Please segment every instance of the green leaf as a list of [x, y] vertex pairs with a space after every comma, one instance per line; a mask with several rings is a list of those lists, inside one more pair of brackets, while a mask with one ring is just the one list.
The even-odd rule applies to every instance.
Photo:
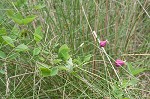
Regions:
[[130, 72], [131, 74], [134, 69], [131, 63], [126, 62], [126, 63], [128, 67], [129, 72]]
[[47, 55], [50, 53], [46, 50], [42, 50], [43, 53]]
[[33, 15], [29, 16], [28, 16], [24, 19], [22, 19], [23, 24], [26, 25], [31, 22], [37, 17]]
[[24, 17], [20, 14], [22, 13], [16, 13], [18, 14], [13, 15], [15, 14], [12, 15], [12, 14], [9, 15], [11, 19], [15, 22], [20, 25], [26, 25], [34, 20], [36, 17], [35, 15], [31, 15], [26, 17], [27, 18], [22, 18]]
[[71, 57], [67, 62], [66, 67], [69, 72], [71, 72], [73, 70], [73, 66], [72, 59]]
[[82, 61], [80, 57], [78, 55], [77, 59], [74, 59], [73, 62], [80, 66], [81, 66], [83, 62]]
[[27, 45], [23, 44], [18, 45], [15, 49], [15, 51], [20, 52], [27, 51], [29, 49]]
[[0, 29], [0, 36], [2, 36], [6, 35], [7, 32], [5, 27], [4, 27]]
[[90, 53], [89, 55], [88, 55], [84, 57], [84, 61], [82, 62], [88, 62], [92, 56]]
[[23, 25], [23, 23], [21, 19], [19, 19], [12, 17], [13, 21], [20, 25]]
[[13, 11], [15, 10], [7, 10], [7, 16], [9, 17], [13, 17], [15, 12]]
[[70, 50], [66, 44], [62, 45], [59, 49], [59, 52], [61, 52], [65, 50], [67, 52], [71, 51]]
[[112, 94], [116, 97], [118, 98], [116, 99], [121, 99], [124, 93], [123, 92], [118, 86], [119, 85], [111, 85], [111, 86], [113, 90], [112, 89]]
[[38, 34], [34, 34], [34, 39], [36, 42], [40, 42], [42, 39], [42, 37]]
[[123, 80], [122, 88], [125, 88], [129, 86], [133, 86], [133, 85], [137, 84], [138, 80], [134, 78], [130, 79], [132, 80]]
[[41, 41], [43, 37], [42, 29], [40, 25], [39, 27], [36, 28], [34, 35], [34, 40], [37, 42]]
[[37, 10], [44, 8], [46, 5], [44, 5], [38, 4], [40, 5], [36, 5], [34, 8]]
[[43, 67], [38, 68], [40, 69], [40, 74], [45, 77], [52, 75], [51, 74], [51, 70], [49, 68]]
[[58, 66], [59, 70], [66, 70], [67, 71], [68, 70], [66, 66]]
[[4, 70], [0, 70], [1, 75], [2, 74], [5, 74], [5, 71]]
[[16, 7], [21, 7], [27, 3], [27, 0], [18, 0], [14, 3]]
[[124, 80], [123, 79], [122, 88], [126, 88], [128, 85], [129, 80], [128, 82], [128, 80]]
[[57, 64], [59, 63], [63, 60], [59, 59], [56, 59], [52, 61], [54, 62], [52, 63]]
[[34, 48], [33, 52], [33, 56], [38, 55], [41, 51], [41, 47], [37, 47], [39, 48]]
[[23, 19], [23, 15], [22, 17], [21, 13], [18, 13], [9, 17], [15, 22], [21, 25], [23, 24], [22, 19]]
[[43, 63], [45, 60], [46, 59], [40, 56], [38, 56], [38, 59], [42, 61]]
[[0, 43], [1, 43], [5, 40], [1, 37], [7, 35], [7, 32], [5, 27], [2, 27], [0, 30]]
[[141, 68], [137, 68], [133, 71], [132, 72], [132, 73], [134, 76], [139, 74], [148, 69]]
[[58, 68], [52, 68], [51, 71], [50, 76], [54, 76], [58, 74]]
[[2, 37], [6, 43], [10, 45], [11, 47], [15, 47], [14, 44], [13, 40], [8, 36], [2, 36]]
[[128, 83], [128, 85], [132, 86], [137, 84], [138, 82], [138, 80], [134, 78], [132, 78]]
[[70, 58], [69, 52], [70, 50], [66, 44], [62, 45], [59, 49], [58, 55], [59, 57], [60, 58], [66, 61], [67, 60]]
[[0, 58], [6, 58], [6, 54], [2, 51], [0, 51]]
[[146, 70], [148, 69], [140, 68], [133, 68], [132, 64], [131, 63], [127, 63], [128, 69], [131, 74], [135, 76], [136, 75], [137, 75]]
[[19, 35], [19, 29], [17, 25], [15, 25], [12, 30], [10, 36], [12, 39], [16, 39]]
[[50, 76], [51, 76], [51, 70], [49, 65], [48, 67], [48, 65], [44, 63], [38, 62], [37, 65], [40, 71], [40, 74], [45, 77]]
[[16, 12], [16, 14], [11, 17], [14, 18], [22, 20], [23, 18], [22, 14], [18, 12], [17, 14]]

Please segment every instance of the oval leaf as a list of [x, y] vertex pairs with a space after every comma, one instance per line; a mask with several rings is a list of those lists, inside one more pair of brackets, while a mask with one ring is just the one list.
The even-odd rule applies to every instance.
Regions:
[[40, 53], [41, 49], [40, 47], [38, 48], [34, 48], [33, 52], [33, 56], [38, 55]]
[[45, 77], [52, 75], [51, 74], [51, 70], [49, 68], [43, 67], [38, 68], [40, 69], [40, 74]]
[[0, 58], [6, 58], [6, 54], [2, 51], [0, 51]]
[[59, 49], [58, 55], [59, 57], [60, 58], [66, 61], [67, 60], [70, 58], [69, 52], [70, 50], [66, 44], [62, 45]]
[[15, 49], [15, 51], [22, 52], [23, 51], [27, 51], [28, 50], [28, 46], [25, 45], [25, 44], [22, 44], [18, 45]]
[[52, 68], [51, 71], [50, 76], [54, 76], [58, 74], [58, 68]]
[[30, 16], [29, 16], [24, 19], [22, 19], [23, 24], [26, 25], [31, 22], [37, 17], [33, 15], [32, 15]]
[[34, 35], [34, 40], [37, 42], [41, 41], [43, 37], [43, 34], [41, 26], [40, 26], [36, 28]]
[[89, 59], [93, 56], [90, 54], [84, 57], [84, 62], [87, 62], [91, 60]]
[[10, 45], [11, 47], [15, 47], [12, 39], [8, 36], [2, 36], [2, 37], [6, 43]]

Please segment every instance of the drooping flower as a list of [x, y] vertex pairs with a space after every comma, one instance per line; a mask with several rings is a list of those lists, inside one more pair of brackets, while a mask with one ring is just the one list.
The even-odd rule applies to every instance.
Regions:
[[105, 47], [107, 43], [107, 40], [103, 41], [100, 41], [100, 47]]
[[115, 62], [115, 65], [118, 67], [122, 66], [126, 63], [125, 62], [119, 59], [118, 58]]

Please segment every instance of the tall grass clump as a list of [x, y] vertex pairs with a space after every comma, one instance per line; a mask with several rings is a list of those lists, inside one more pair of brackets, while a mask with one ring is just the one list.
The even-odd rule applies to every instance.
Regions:
[[150, 13], [150, 4], [149, 0], [1, 0], [0, 3], [0, 74], [0, 97], [3, 99], [48, 99], [147, 99], [150, 97], [149, 84], [150, 76], [149, 72], [150, 56]]

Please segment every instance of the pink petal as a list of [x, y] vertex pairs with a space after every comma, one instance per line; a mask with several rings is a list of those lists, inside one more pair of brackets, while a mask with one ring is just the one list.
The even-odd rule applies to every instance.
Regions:
[[104, 41], [100, 41], [100, 47], [102, 47], [106, 46], [107, 41], [106, 40]]
[[122, 66], [126, 63], [125, 62], [119, 59], [118, 58], [115, 62], [115, 65], [118, 67]]

